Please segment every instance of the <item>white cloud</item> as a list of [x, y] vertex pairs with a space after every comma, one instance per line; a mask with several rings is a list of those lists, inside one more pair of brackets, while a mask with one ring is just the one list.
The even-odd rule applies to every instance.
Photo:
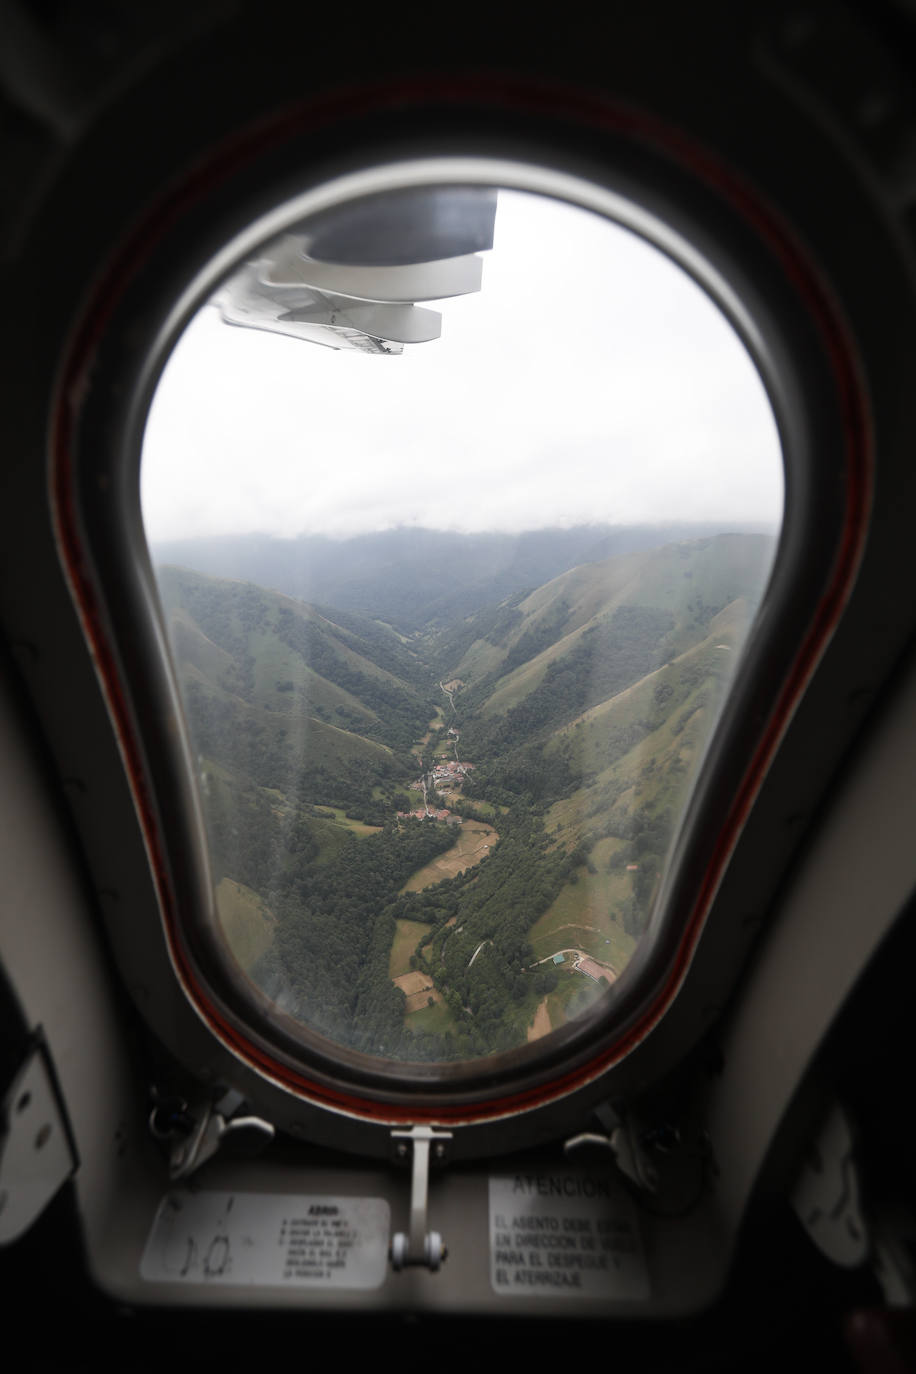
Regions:
[[442, 302], [443, 338], [387, 358], [335, 352], [292, 339], [223, 325], [213, 309], [203, 308], [180, 339], [158, 389], [147, 426], [142, 465], [144, 516], [151, 539], [260, 530], [288, 536], [308, 530], [342, 535], [407, 523], [463, 529], [516, 529], [591, 521], [729, 520], [779, 523], [782, 501], [782, 467], [773, 417], [757, 373], [722, 314], [682, 271], [632, 234], [581, 210], [521, 194], [500, 193], [495, 249], [486, 256], [481, 294]]

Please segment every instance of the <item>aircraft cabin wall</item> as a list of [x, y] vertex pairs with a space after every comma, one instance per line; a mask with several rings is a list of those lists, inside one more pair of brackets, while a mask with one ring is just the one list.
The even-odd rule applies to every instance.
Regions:
[[[213, 157], [302, 79], [290, 52], [272, 66], [271, 7], [209, 5], [192, 32], [182, 7], [136, 6], [135, 29], [108, 36], [93, 9], [84, 32], [65, 3], [50, 39], [36, 6], [10, 6], [21, 70], [2, 57], [0, 75], [12, 113], [4, 136], [30, 194], [0, 208], [11, 309], [3, 323], [11, 393], [1, 421], [9, 459], [0, 590], [0, 850], [4, 1133], [0, 1140], [0, 1256], [23, 1292], [47, 1275], [47, 1249], [67, 1237], [53, 1285], [58, 1297], [79, 1272], [101, 1311], [357, 1317], [505, 1318], [530, 1335], [529, 1322], [612, 1322], [632, 1352], [655, 1331], [674, 1369], [680, 1321], [730, 1312], [732, 1353], [748, 1340], [739, 1323], [767, 1314], [760, 1288], [788, 1245], [787, 1274], [816, 1275], [832, 1317], [860, 1302], [912, 1303], [911, 1209], [906, 1172], [855, 1110], [870, 1072], [892, 1096], [908, 1017], [892, 1051], [873, 1015], [884, 997], [899, 1006], [909, 904], [916, 887], [914, 588], [911, 568], [914, 302], [911, 230], [912, 159], [869, 141], [872, 124], [843, 105], [859, 70], [896, 99], [886, 37], [905, 32], [896, 60], [913, 71], [913, 33], [887, 5], [871, 31], [863, 8], [820, 4], [802, 16], [750, 5], [733, 33], [731, 5], [653, 8], [679, 42], [652, 61], [653, 7], [604, 33], [614, 71], [600, 71], [588, 28], [555, 36], [493, 21], [491, 91], [560, 74], [566, 96], [606, 87], [656, 101], [660, 120], [683, 118], [799, 210], [836, 333], [827, 340], [862, 385], [843, 415], [817, 405], [831, 394], [817, 363], [787, 380], [779, 420], [794, 455], [788, 494], [807, 514], [785, 537], [798, 564], [820, 539], [823, 568], [780, 606], [798, 639], [831, 615], [770, 738], [781, 744], [760, 768], [760, 800], [719, 879], [710, 931], [685, 961], [682, 993], [609, 1075], [556, 1094], [539, 1114], [512, 1109], [499, 1121], [418, 1112], [432, 1136], [392, 1134], [386, 1114], [318, 1105], [234, 1045], [189, 995], [161, 914], [170, 860], [156, 865], [125, 721], [153, 755], [173, 718], [151, 712], [149, 683], [134, 679], [119, 698], [112, 688], [135, 646], [109, 613], [126, 588], [109, 578], [110, 604], [84, 595], [113, 553], [86, 531], [125, 479], [119, 437], [144, 396], [118, 389], [159, 367], [148, 323], [187, 291], [193, 253], [218, 263], [235, 210], [215, 193], [217, 229], [194, 201], [184, 260], [160, 250], [187, 206], [154, 215], [149, 278], [130, 279], [138, 310], [106, 301], [83, 338], [85, 303], [179, 168], [197, 195], [226, 169]], [[353, 84], [371, 93], [335, 126], [341, 90], [330, 83], [327, 143], [310, 171], [317, 182], [368, 151], [430, 150], [397, 101], [371, 130], [374, 62], [398, 74], [430, 58], [416, 34], [406, 56], [360, 39]], [[542, 110], [506, 114], [499, 139], [481, 114], [443, 121], [436, 136], [451, 156], [467, 133], [480, 157], [540, 136], [546, 156], [583, 176], [604, 145]], [[66, 499], [67, 428], [90, 395], [90, 438], [115, 456], [109, 471], [86, 460]], [[818, 1148], [851, 1197], [832, 1230], [805, 1159]], [[847, 527], [833, 515], [849, 496], [838, 455], [844, 436], [873, 462]], [[393, 1267], [392, 1238], [427, 1230], [436, 1259]], [[142, 530], [117, 516], [97, 520], [149, 572]], [[477, 45], [465, 34], [444, 72], [470, 100], [460, 74], [478, 70]], [[787, 355], [816, 332], [802, 310], [783, 336]], [[740, 69], [769, 93], [766, 118], [742, 95]], [[287, 186], [286, 152], [268, 149], [264, 179]], [[732, 221], [722, 257], [756, 263]], [[730, 1306], [734, 1274], [750, 1273], [750, 1306]], [[768, 282], [749, 276], [748, 297], [765, 313]], [[703, 198], [682, 175], [685, 224]], [[799, 147], [819, 153], [820, 195]], [[807, 442], [826, 446], [819, 467], [802, 462]], [[63, 552], [67, 519], [85, 544]], [[417, 1161], [431, 1145], [428, 1193]], [[808, 1227], [784, 1222], [793, 1198]], [[780, 673], [761, 654], [759, 684]], [[826, 573], [847, 559], [839, 592]], [[769, 351], [775, 396], [782, 353]]]
[[[810, 1074], [856, 982], [906, 907], [916, 882], [916, 852], [908, 841], [916, 781], [909, 761], [916, 730], [916, 670], [910, 664], [851, 763], [831, 807], [782, 897], [733, 1011], [716, 1036], [722, 1059], [715, 1074], [691, 1072], [689, 1112], [703, 1124], [704, 1171], [689, 1170], [688, 1193], [702, 1177], [704, 1196], [683, 1216], [675, 1200], [684, 1197], [685, 1179], [672, 1177], [662, 1214], [653, 1199], [635, 1204], [601, 1151], [587, 1155], [587, 1167], [569, 1163], [559, 1147], [434, 1174], [430, 1192], [431, 1217], [447, 1239], [449, 1256], [439, 1273], [386, 1271], [371, 1290], [291, 1291], [287, 1285], [196, 1285], [143, 1278], [144, 1252], [162, 1199], [184, 1193], [169, 1183], [165, 1156], [147, 1133], [148, 1073], [137, 1025], [115, 977], [53, 777], [12, 673], [3, 682], [0, 846], [7, 894], [3, 933], [4, 962], [23, 1030], [20, 1047], [42, 1045], [58, 1092], [10, 1118], [14, 1134], [35, 1142], [47, 1123], [53, 1131], [37, 1154], [63, 1142], [64, 1159], [48, 1186], [73, 1188], [89, 1271], [104, 1293], [130, 1306], [249, 1306], [293, 1310], [529, 1315], [530, 1299], [499, 1294], [490, 1281], [495, 1228], [490, 1193], [494, 1180], [585, 1180], [607, 1184], [637, 1228], [646, 1268], [627, 1301], [578, 1299], [580, 1315], [648, 1319], [701, 1311], [721, 1292], [755, 1188], [784, 1198], [830, 1099], [830, 1076]], [[404, 1168], [365, 1165], [301, 1143], [274, 1146], [259, 1160], [216, 1158], [195, 1174], [191, 1193], [310, 1199], [373, 1198], [393, 1230], [407, 1221], [409, 1181]], [[569, 1301], [538, 1297], [538, 1315], [571, 1316]]]

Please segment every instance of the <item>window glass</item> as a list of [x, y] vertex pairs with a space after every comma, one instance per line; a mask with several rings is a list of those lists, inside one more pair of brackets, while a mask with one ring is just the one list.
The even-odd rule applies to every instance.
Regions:
[[291, 227], [241, 264], [190, 321], [166, 365], [148, 417], [142, 460], [143, 510], [195, 758], [219, 922], [241, 972], [305, 1028], [365, 1054], [402, 1062], [472, 1060], [533, 1042], [591, 1009], [621, 975], [646, 927], [675, 834], [768, 577], [782, 514], [783, 471], [774, 418], [755, 366], [721, 311], [681, 268], [636, 234], [591, 211], [537, 194], [474, 187], [420, 187], [368, 197]]

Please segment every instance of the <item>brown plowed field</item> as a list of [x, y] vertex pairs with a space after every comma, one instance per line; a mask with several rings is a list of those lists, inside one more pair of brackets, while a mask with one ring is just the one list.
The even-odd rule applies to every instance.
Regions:
[[404, 991], [406, 998], [406, 1012], [410, 1013], [426, 1006], [431, 996], [437, 1003], [442, 1001], [441, 995], [436, 989], [428, 975], [420, 971], [412, 971], [393, 979], [393, 983]]
[[446, 878], [453, 877], [480, 862], [498, 842], [499, 836], [493, 828], [485, 823], [471, 820], [464, 822], [458, 830], [457, 840], [448, 851], [413, 874], [401, 890], [407, 892], [418, 892]]

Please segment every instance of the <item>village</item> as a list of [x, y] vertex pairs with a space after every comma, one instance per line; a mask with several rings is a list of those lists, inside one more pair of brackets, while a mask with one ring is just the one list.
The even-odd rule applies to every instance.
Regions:
[[[397, 811], [397, 819], [408, 819], [412, 817], [439, 821], [452, 825], [462, 825], [462, 818], [447, 808], [438, 808], [430, 806], [426, 800], [429, 790], [444, 794], [459, 788], [462, 781], [474, 767], [474, 763], [447, 760], [436, 763], [430, 772], [413, 781], [410, 785], [411, 789], [424, 792], [424, 806], [409, 812]], [[458, 735], [455, 731], [449, 732]]]
[[[397, 811], [399, 821], [413, 818], [431, 820], [454, 826], [462, 826], [462, 818], [450, 809], [431, 806], [428, 799], [429, 792], [439, 795], [460, 791], [463, 780], [475, 768], [473, 763], [460, 761], [458, 755], [460, 732], [452, 723], [443, 739], [449, 739], [455, 754], [454, 761], [445, 754], [440, 755], [432, 769], [419, 777], [409, 784], [411, 790], [423, 793], [423, 805], [412, 811]], [[456, 714], [453, 694], [464, 685], [458, 678], [444, 684], [440, 682], [440, 689], [446, 694], [453, 720]], [[417, 759], [422, 762], [419, 750], [430, 738], [429, 732], [418, 747]], [[434, 721], [429, 726], [441, 730], [442, 726]]]

